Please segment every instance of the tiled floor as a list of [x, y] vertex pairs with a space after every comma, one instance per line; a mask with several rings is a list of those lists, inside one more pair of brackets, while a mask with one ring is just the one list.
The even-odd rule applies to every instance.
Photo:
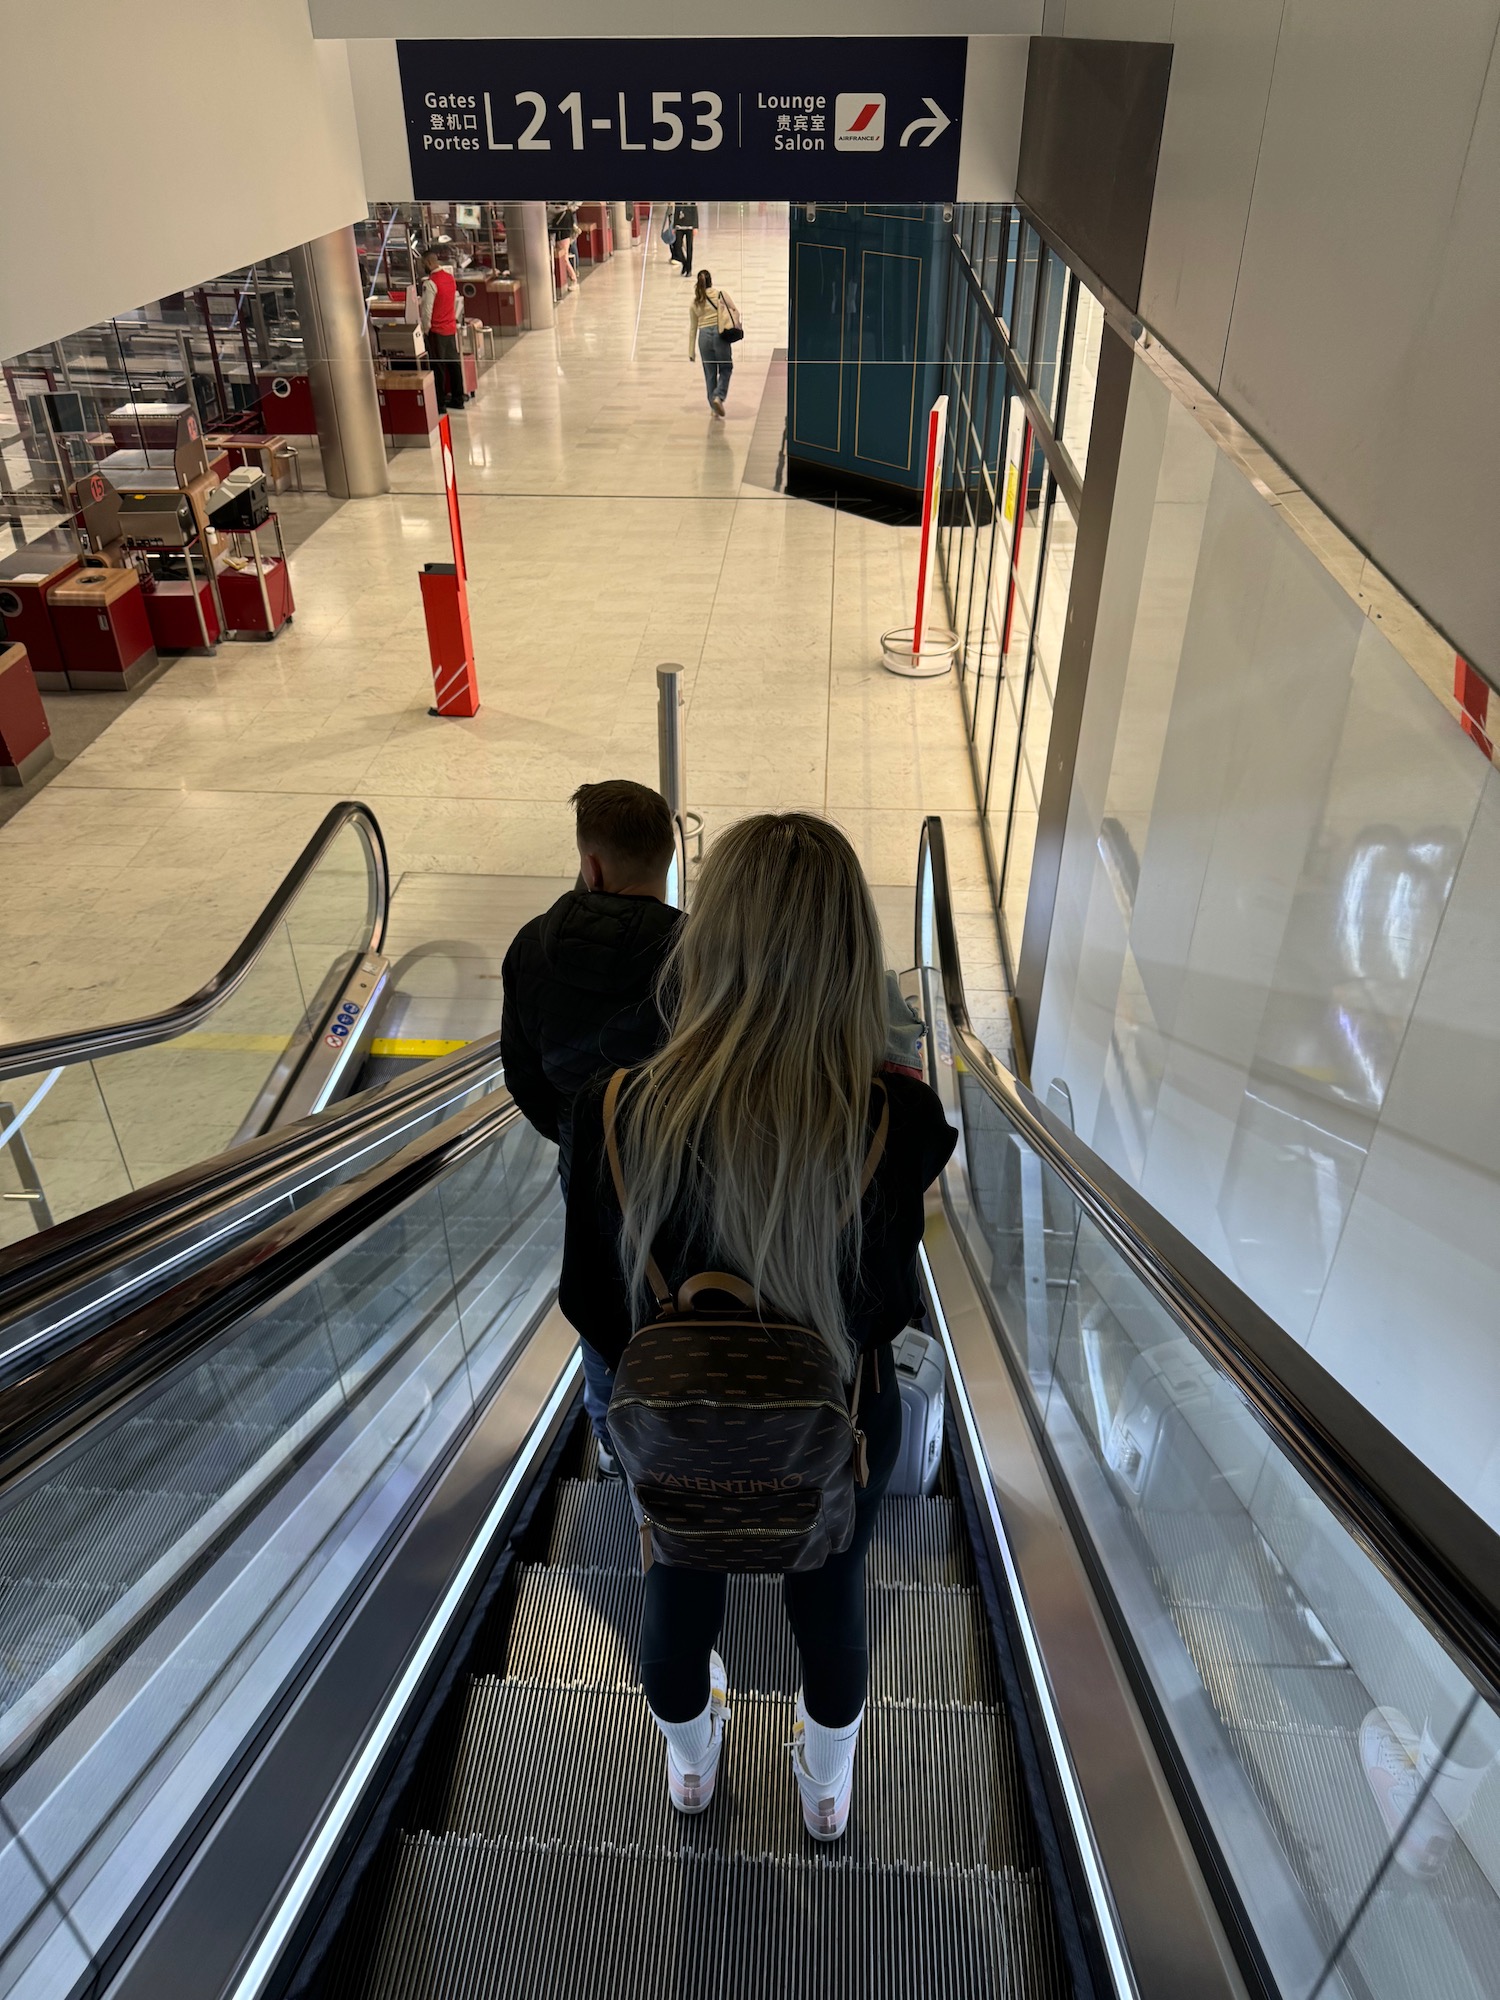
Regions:
[[194, 988], [229, 952], [331, 801], [357, 795], [377, 811], [397, 875], [563, 876], [571, 864], [569, 794], [580, 781], [616, 774], [656, 780], [655, 666], [673, 660], [684, 667], [690, 800], [712, 834], [745, 811], [796, 806], [829, 812], [849, 830], [876, 884], [911, 883], [922, 812], [943, 812], [963, 919], [965, 966], [982, 1017], [1000, 1020], [998, 963], [955, 684], [900, 682], [879, 668], [879, 633], [910, 613], [917, 535], [779, 496], [742, 478], [767, 374], [786, 339], [786, 210], [709, 208], [698, 257], [734, 295], [746, 319], [725, 423], [707, 413], [698, 363], [688, 360], [687, 287], [657, 242], [623, 252], [559, 305], [557, 327], [505, 344], [456, 430], [483, 710], [473, 721], [435, 721], [417, 579], [422, 563], [447, 556], [447, 529], [431, 450], [398, 454], [391, 497], [347, 503], [306, 538], [292, 561], [299, 615], [272, 647], [224, 646], [214, 660], [181, 660], [0, 831], [0, 1040], [162, 1006]]

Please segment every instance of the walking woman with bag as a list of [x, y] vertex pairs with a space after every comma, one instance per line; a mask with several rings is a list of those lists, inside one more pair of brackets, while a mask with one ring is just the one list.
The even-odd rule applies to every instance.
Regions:
[[640, 1527], [646, 1578], [639, 1672], [665, 1746], [670, 1799], [681, 1812], [701, 1812], [714, 1794], [727, 1711], [727, 1669], [716, 1651], [730, 1570], [778, 1571], [803, 1670], [790, 1752], [805, 1825], [816, 1839], [836, 1840], [847, 1826], [855, 1752], [869, 1681], [863, 1563], [900, 1447], [902, 1405], [889, 1343], [919, 1312], [916, 1266], [925, 1195], [956, 1143], [934, 1092], [884, 1064], [888, 1030], [881, 936], [864, 874], [846, 837], [815, 815], [789, 813], [744, 819], [719, 836], [703, 866], [693, 907], [661, 971], [671, 1033], [657, 1056], [576, 1100], [560, 1306], [615, 1372], [609, 1424]]
[[738, 310], [727, 293], [714, 287], [711, 273], [705, 269], [699, 273], [689, 310], [690, 328], [689, 358], [697, 357], [702, 363], [709, 406], [715, 416], [723, 418], [734, 358], [734, 346], [743, 336], [743, 327]]

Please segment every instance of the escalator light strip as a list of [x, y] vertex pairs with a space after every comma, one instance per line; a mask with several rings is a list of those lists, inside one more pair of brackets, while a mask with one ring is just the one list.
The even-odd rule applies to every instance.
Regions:
[[1092, 1826], [1056, 1706], [1055, 1699], [994, 1488], [978, 1427], [962, 1377], [925, 1244], [918, 1251], [927, 1297], [947, 1359], [949, 1382], [968, 1440], [1020, 1634], [1083, 1871], [1087, 1879], [1100, 1940], [1108, 1961], [1116, 1995], [1138, 2000], [1139, 1992], [1121, 1935], [1119, 1920], [1093, 1835]]
[[575, 1391], [582, 1365], [576, 1346], [439, 1604], [430, 1617], [398, 1683], [376, 1717], [358, 1757], [330, 1804], [322, 1825], [293, 1876], [246, 1967], [230, 1991], [229, 2000], [255, 2000], [263, 1992], [328, 1860], [338, 1845], [361, 1796], [386, 1751], [457, 1610], [525, 1484], [561, 1410]]
[[[289, 1045], [286, 1035], [207, 1030], [188, 1032], [175, 1038], [167, 1045], [175, 1049], [191, 1049], [212, 1052], [263, 1054], [279, 1054]], [[376, 1037], [371, 1043], [369, 1053], [373, 1055], [406, 1058], [435, 1058], [453, 1053], [470, 1045], [469, 1039], [413, 1039]]]
[[467, 1040], [383, 1038], [375, 1037], [370, 1044], [370, 1054], [375, 1057], [432, 1058], [448, 1055], [470, 1045]]

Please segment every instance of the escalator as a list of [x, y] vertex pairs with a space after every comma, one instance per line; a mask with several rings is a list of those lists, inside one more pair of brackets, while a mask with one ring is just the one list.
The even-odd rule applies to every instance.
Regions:
[[467, 1996], [1104, 1995], [1476, 2000], [1500, 1993], [1500, 1550], [1491, 1532], [991, 1059], [968, 1025], [937, 820], [927, 822], [919, 870], [913, 990], [929, 1023], [929, 1068], [962, 1142], [929, 1207], [923, 1286], [948, 1367], [947, 1437], [938, 1489], [887, 1503], [869, 1568], [873, 1687], [849, 1836], [830, 1850], [803, 1837], [785, 1752], [796, 1667], [773, 1579], [734, 1579], [723, 1640], [733, 1710], [718, 1797], [701, 1821], [672, 1815], [634, 1667], [642, 1584], [624, 1489], [599, 1477], [579, 1414], [576, 1345], [553, 1303], [561, 1225], [552, 1154], [509, 1105], [493, 1048], [478, 1045], [91, 1215], [0, 1277], [0, 1995]]
[[368, 807], [346, 800], [330, 810], [226, 964], [193, 995], [162, 1012], [97, 1028], [0, 1046], [0, 1250], [325, 1107], [355, 1085], [391, 982], [384, 952], [392, 882], [381, 830]]

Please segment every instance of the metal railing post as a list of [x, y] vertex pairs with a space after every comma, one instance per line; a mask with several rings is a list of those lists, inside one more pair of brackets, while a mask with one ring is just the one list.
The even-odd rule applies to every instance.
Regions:
[[680, 664], [668, 662], [657, 666], [659, 789], [672, 812], [676, 831], [676, 850], [669, 878], [669, 899], [678, 907], [686, 907], [686, 876], [689, 840], [694, 843], [694, 859], [702, 859], [702, 829], [700, 817], [686, 808], [686, 772]]
[[685, 755], [681, 685], [681, 667], [676, 663], [663, 663], [657, 667], [658, 710], [659, 789], [674, 814], [685, 814]]

